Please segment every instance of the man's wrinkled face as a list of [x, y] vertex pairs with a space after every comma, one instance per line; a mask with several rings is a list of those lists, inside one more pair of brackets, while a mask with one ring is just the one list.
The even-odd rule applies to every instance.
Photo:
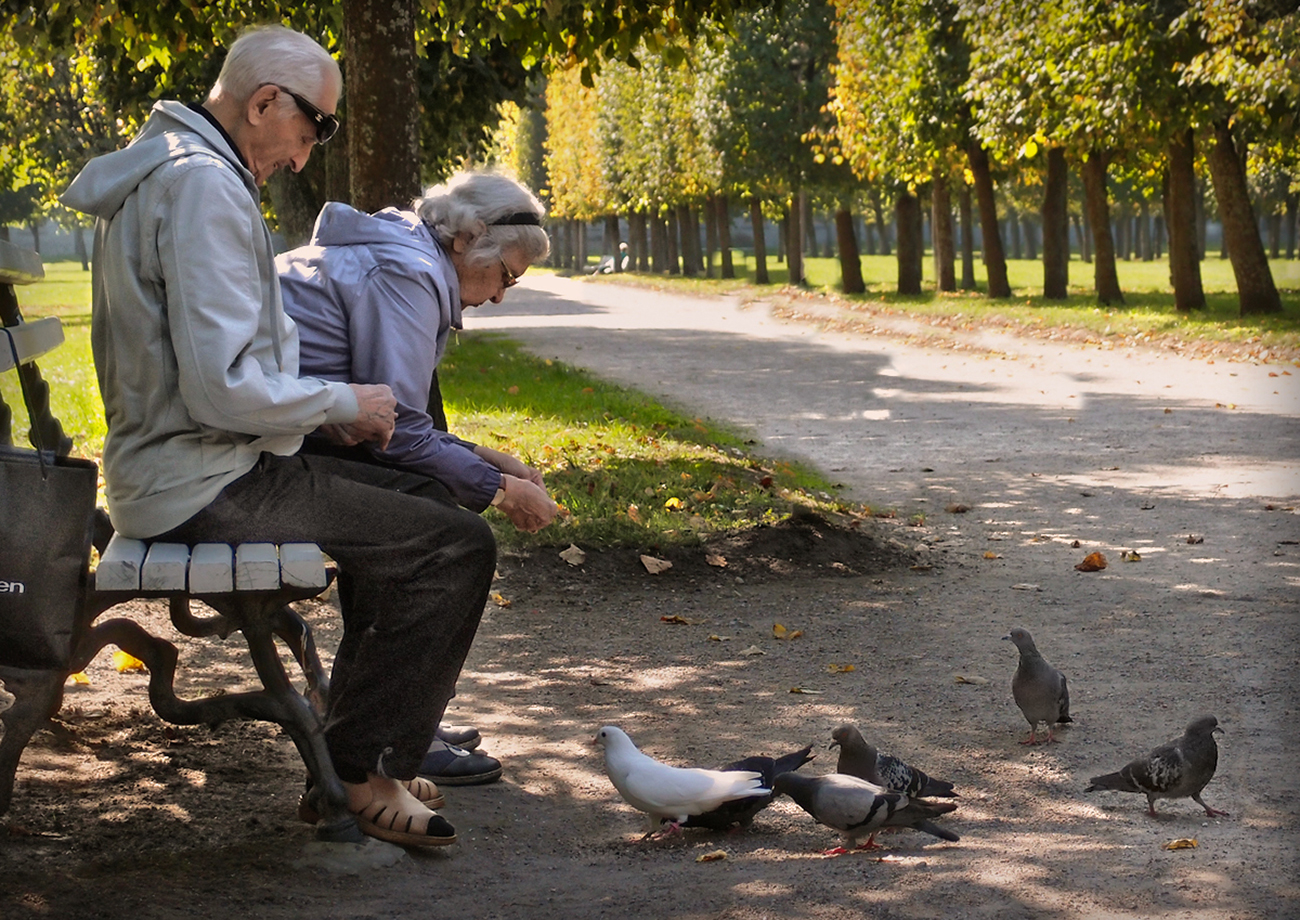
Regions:
[[[289, 91], [274, 84], [265, 84], [256, 91], [247, 104], [250, 126], [242, 152], [258, 185], [262, 185], [280, 168], [289, 168], [298, 173], [305, 165], [318, 138], [318, 124], [304, 108], [294, 101]], [[333, 114], [337, 101], [337, 94], [329, 90], [320, 92], [320, 98], [303, 97], [310, 105], [327, 114]]]

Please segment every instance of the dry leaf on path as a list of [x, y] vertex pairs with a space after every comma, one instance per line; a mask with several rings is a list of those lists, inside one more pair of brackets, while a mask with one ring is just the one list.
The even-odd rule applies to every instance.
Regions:
[[728, 855], [724, 850], [718, 849], [702, 855], [696, 858], [696, 863], [703, 863], [728, 859]]
[[1188, 849], [1193, 849], [1198, 847], [1198, 840], [1195, 838], [1179, 838], [1164, 844], [1162, 848], [1167, 850]]
[[1090, 572], [1104, 570], [1107, 566], [1107, 561], [1104, 555], [1099, 551], [1088, 554], [1083, 561], [1074, 567], [1077, 570], [1084, 572]]
[[959, 674], [954, 674], [955, 682], [960, 684], [981, 685], [988, 685], [988, 680], [981, 677], [970, 675]]
[[751, 656], [766, 655], [765, 651], [756, 645], [752, 645], [739, 653], [742, 655]]
[[570, 544], [568, 548], [559, 553], [560, 558], [572, 566], [578, 566], [584, 563], [586, 558], [586, 553], [574, 544]]
[[729, 641], [733, 638], [729, 636], [723, 636], [715, 634], [711, 634], [707, 637], [709, 641], [716, 641], [718, 642]]
[[1187, 544], [1194, 545], [1202, 544], [1204, 540], [1203, 536], [1191, 535], [1189, 534], [1186, 540]]
[[792, 640], [802, 636], [802, 630], [790, 630], [780, 623], [776, 623], [773, 627], [773, 635], [775, 639]]
[[146, 670], [144, 662], [125, 651], [118, 650], [113, 653], [112, 660], [113, 667], [119, 672], [133, 671], [138, 670]]
[[660, 617], [661, 622], [676, 625], [694, 625], [699, 621], [693, 621], [679, 615], [665, 615]]
[[970, 510], [970, 506], [959, 503], [955, 503], [945, 506], [945, 510], [950, 513], [958, 514], [967, 512]]
[[911, 565], [909, 570], [916, 572], [928, 572], [933, 569], [933, 565], [923, 564]]
[[999, 554], [995, 553], [991, 551], [987, 551], [983, 554], [983, 558], [991, 560], [1004, 558]]
[[843, 665], [832, 663], [828, 665], [828, 671], [831, 673], [848, 673], [857, 670], [853, 664]]
[[819, 695], [823, 694], [823, 691], [796, 686], [791, 688], [789, 692], [793, 694], [815, 695]]
[[1042, 591], [1041, 586], [1035, 583], [1018, 583], [1011, 586], [1013, 590], [1038, 591]]
[[75, 685], [84, 686], [89, 686], [91, 682], [88, 676], [84, 672], [80, 671], [69, 675], [67, 679]]
[[491, 595], [492, 602], [498, 607], [503, 608], [511, 607], [512, 601], [506, 598], [498, 592], [493, 592]]
[[672, 564], [670, 561], [646, 555], [641, 555], [640, 560], [643, 565], [650, 574], [655, 575], [659, 574], [672, 568]]
[[1121, 560], [1128, 562], [1136, 562], [1141, 561], [1142, 557], [1137, 551], [1125, 551], [1121, 553]]
[[726, 567], [728, 563], [724, 556], [717, 554], [706, 554], [705, 560], [708, 565], [721, 568]]

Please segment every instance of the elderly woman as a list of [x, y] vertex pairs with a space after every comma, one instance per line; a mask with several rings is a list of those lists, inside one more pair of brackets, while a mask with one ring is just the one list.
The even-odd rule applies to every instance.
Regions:
[[[326, 426], [307, 439], [302, 451], [332, 454], [417, 474], [441, 484], [449, 513], [480, 512], [494, 505], [518, 528], [533, 532], [550, 524], [559, 509], [546, 492], [541, 474], [510, 455], [462, 439], [438, 428], [429, 412], [431, 386], [451, 329], [462, 327], [462, 309], [500, 300], [529, 266], [546, 258], [550, 243], [541, 225], [544, 209], [527, 189], [501, 174], [469, 170], [428, 191], [407, 211], [390, 208], [369, 215], [338, 202], [327, 203], [318, 217], [310, 244], [277, 257], [285, 310], [298, 326], [302, 373], [340, 382], [387, 384], [397, 399], [397, 425], [387, 446], [360, 441], [348, 425]], [[477, 745], [478, 731], [441, 726], [419, 772], [447, 786], [489, 782], [501, 775], [497, 760], [456, 747]]]

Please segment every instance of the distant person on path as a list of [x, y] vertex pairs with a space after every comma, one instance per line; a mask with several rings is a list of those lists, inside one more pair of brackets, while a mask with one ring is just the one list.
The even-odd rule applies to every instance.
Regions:
[[314, 541], [338, 563], [344, 631], [334, 663], [325, 736], [334, 767], [345, 784], [350, 808], [363, 832], [402, 844], [420, 846], [454, 843], [454, 828], [414, 795], [431, 785], [416, 776], [478, 626], [495, 564], [495, 542], [480, 516], [424, 497], [443, 488], [428, 477], [332, 457], [298, 454], [303, 436], [325, 425], [355, 443], [390, 444], [396, 401], [389, 387], [299, 376], [299, 333], [283, 309], [270, 232], [261, 217], [259, 187], [279, 168], [303, 169], [315, 144], [327, 142], [338, 127], [339, 68], [326, 51], [306, 36], [275, 26], [248, 31], [232, 46], [216, 83], [201, 106], [162, 101], [129, 147], [91, 160], [64, 195], [64, 204], [97, 216], [93, 288], [92, 346], [108, 425], [103, 461], [111, 519], [123, 536], [183, 542]]
[[[439, 428], [430, 414], [431, 383], [452, 329], [462, 328], [462, 309], [501, 300], [527, 268], [547, 258], [550, 243], [541, 225], [544, 209], [527, 189], [504, 175], [472, 170], [430, 189], [407, 210], [388, 208], [370, 215], [338, 202], [327, 203], [320, 213], [309, 244], [277, 257], [286, 310], [300, 331], [302, 371], [330, 381], [389, 385], [397, 398], [397, 424], [389, 444], [357, 443], [329, 427], [308, 438], [303, 449], [429, 476], [446, 488], [426, 496], [451, 507], [477, 512], [496, 505], [518, 529], [534, 532], [551, 523], [559, 509], [546, 490], [541, 473], [511, 455], [461, 439]], [[489, 782], [501, 776], [501, 764], [493, 758], [457, 749], [457, 743], [478, 743], [478, 730], [442, 728], [424, 760], [419, 773], [447, 786]]]

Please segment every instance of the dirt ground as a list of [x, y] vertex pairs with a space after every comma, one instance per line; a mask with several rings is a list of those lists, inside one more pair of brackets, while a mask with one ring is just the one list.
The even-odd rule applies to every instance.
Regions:
[[[167, 726], [149, 710], [144, 673], [116, 673], [106, 652], [89, 667], [90, 686], [70, 690], [57, 722], [28, 748], [0, 843], [0, 918], [151, 918], [628, 917], [758, 920], [762, 918], [1282, 918], [1299, 916], [1296, 650], [1300, 648], [1300, 530], [1292, 502], [1101, 489], [1060, 477], [1050, 515], [1014, 501], [1046, 485], [1027, 472], [996, 492], [953, 494], [968, 510], [934, 501], [918, 527], [907, 516], [856, 523], [801, 519], [711, 548], [728, 566], [708, 566], [700, 549], [671, 555], [672, 570], [650, 576], [632, 551], [592, 552], [580, 568], [560, 561], [557, 548], [501, 558], [496, 589], [509, 606], [490, 604], [448, 720], [477, 725], [506, 770], [499, 784], [444, 789], [459, 844], [364, 871], [321, 871], [310, 828], [294, 817], [304, 773], [291, 742], [272, 725], [230, 723], [216, 728]], [[642, 843], [643, 818], [619, 800], [589, 739], [601, 724], [621, 725], [648, 754], [677, 765], [714, 766], [752, 753], [779, 754], [813, 742], [819, 755], [804, 772], [833, 772], [830, 730], [850, 720], [881, 747], [958, 786], [958, 810], [942, 822], [963, 837], [952, 844], [909, 831], [882, 837], [886, 850], [824, 859], [839, 836], [780, 799], [739, 833], [693, 832]], [[1209, 819], [1189, 799], [1161, 803], [1153, 820], [1140, 796], [1082, 792], [1089, 779], [1174, 736], [1203, 710], [1222, 722], [1219, 770], [1203, 797], [1232, 816]], [[1043, 654], [1069, 676], [1075, 722], [1058, 730], [1060, 744], [1022, 747], [1028, 728], [1009, 695], [1016, 650], [1001, 638], [1016, 624], [1032, 631]], [[235, 691], [249, 683], [238, 640], [180, 642], [187, 692]], [[304, 605], [326, 654], [337, 639], [337, 618], [329, 600]], [[1106, 570], [1084, 574], [1073, 566], [1094, 549], [1109, 557]], [[142, 613], [167, 635], [165, 612], [155, 606]], [[1196, 838], [1196, 849], [1164, 849], [1175, 838]], [[776, 623], [802, 635], [776, 639]]]

